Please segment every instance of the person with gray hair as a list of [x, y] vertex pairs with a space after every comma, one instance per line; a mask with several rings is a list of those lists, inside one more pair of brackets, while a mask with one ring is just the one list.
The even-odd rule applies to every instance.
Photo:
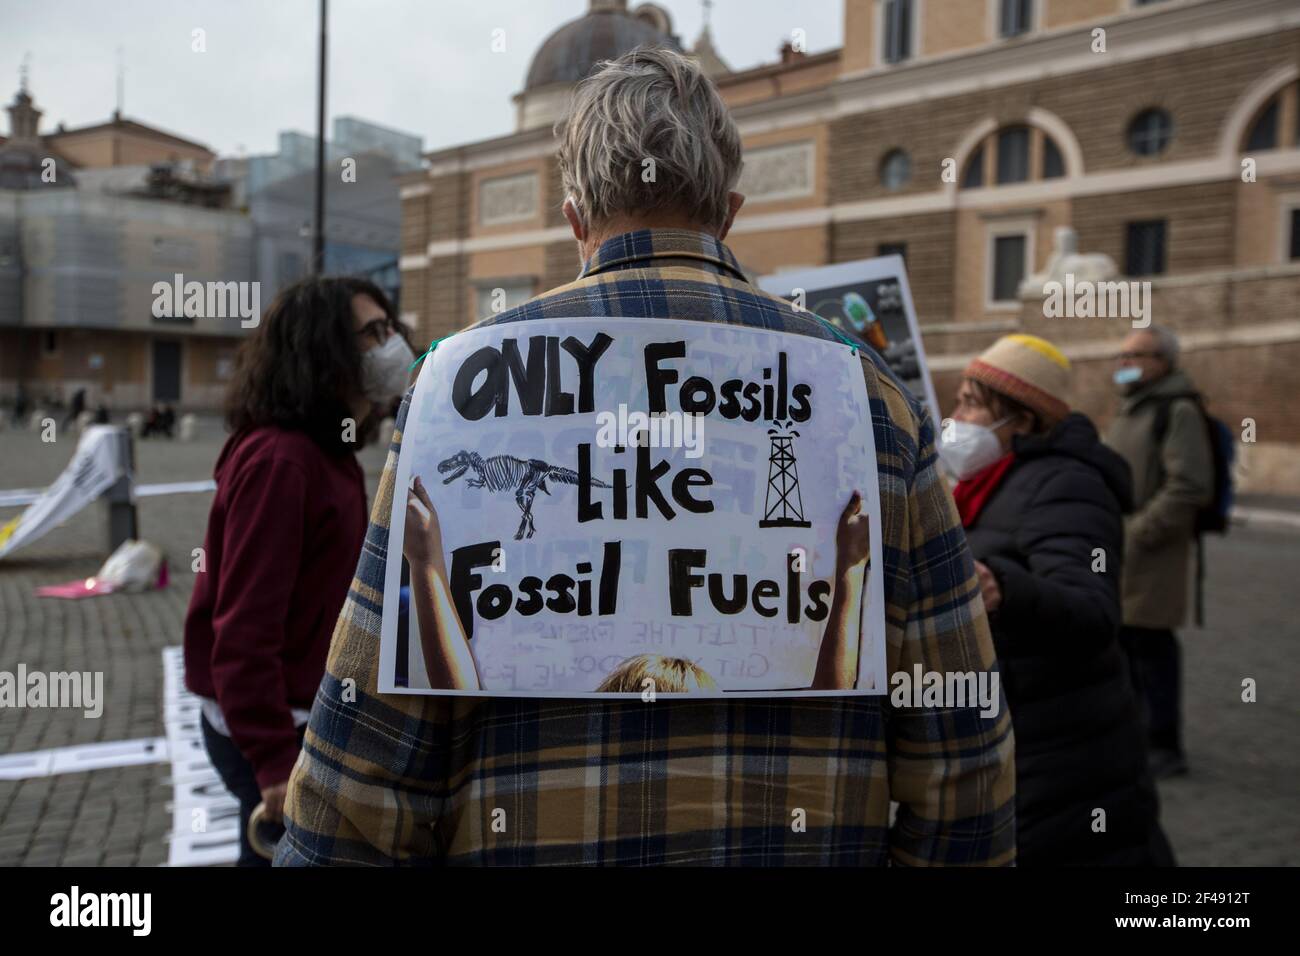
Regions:
[[[892, 706], [888, 697], [820, 695], [782, 701], [700, 697], [640, 701], [386, 695], [377, 693], [380, 615], [374, 602], [383, 589], [389, 511], [377, 507], [290, 788], [279, 865], [427, 863], [533, 865], [632, 864], [786, 865], [1007, 865], [1015, 860], [1013, 733], [1002, 692], [991, 715], [974, 699], [957, 706]], [[698, 321], [701, 338], [718, 322], [839, 343], [825, 321], [751, 285], [724, 240], [744, 199], [736, 190], [742, 164], [740, 136], [718, 92], [692, 60], [667, 50], [642, 48], [601, 65], [579, 85], [560, 133], [559, 172], [566, 194], [562, 207], [583, 261], [580, 278], [478, 323], [476, 327], [541, 319], [664, 319]], [[858, 352], [870, 406], [859, 410], [874, 430], [882, 475], [879, 485], [888, 673], [935, 673], [954, 666], [991, 673], [997, 666], [979, 585], [953, 500], [936, 471], [935, 425], [870, 348]], [[809, 679], [832, 690], [853, 688], [857, 671], [835, 655]], [[396, 465], [410, 400], [407, 396], [377, 498], [391, 501], [396, 489]], [[807, 832], [791, 835], [791, 812], [808, 807]], [[860, 580], [837, 573], [836, 602]], [[337, 706], [344, 686], [355, 686], [355, 702]]]
[[1135, 510], [1126, 520], [1121, 641], [1129, 657], [1131, 675], [1145, 710], [1152, 775], [1162, 778], [1187, 771], [1181, 727], [1181, 653], [1175, 629], [1184, 625], [1188, 598], [1187, 578], [1198, 513], [1214, 496], [1214, 460], [1199, 393], [1188, 374], [1179, 367], [1180, 351], [1177, 337], [1167, 329], [1154, 325], [1131, 333], [1122, 343], [1113, 377], [1122, 405], [1106, 432], [1105, 441], [1125, 458], [1132, 472]]
[[639, 228], [671, 226], [698, 228], [724, 239], [744, 199], [735, 189], [743, 166], [740, 136], [715, 87], [693, 62], [669, 50], [642, 49], [610, 63], [577, 89], [569, 116], [556, 127], [561, 139], [559, 161], [566, 197], [562, 209], [579, 243], [581, 258], [586, 261], [605, 239]]

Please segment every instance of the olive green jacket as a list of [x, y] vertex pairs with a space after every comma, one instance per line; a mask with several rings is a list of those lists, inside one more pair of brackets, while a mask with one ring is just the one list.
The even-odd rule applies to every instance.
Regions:
[[1157, 446], [1155, 428], [1160, 399], [1197, 391], [1187, 374], [1177, 370], [1125, 397], [1118, 415], [1106, 431], [1104, 441], [1125, 458], [1132, 472], [1135, 509], [1126, 521], [1123, 569], [1123, 623], [1128, 626], [1158, 629], [1178, 628], [1185, 622], [1188, 593], [1188, 566], [1197, 512], [1212, 499], [1214, 491], [1213, 457], [1202, 414], [1193, 398], [1178, 398], [1170, 401], [1168, 423], [1163, 440]]

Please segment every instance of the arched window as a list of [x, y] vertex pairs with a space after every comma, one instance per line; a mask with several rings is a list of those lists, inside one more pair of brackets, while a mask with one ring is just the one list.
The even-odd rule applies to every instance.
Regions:
[[1047, 179], [1063, 177], [1065, 173], [1064, 162], [1062, 155], [1054, 140], [1047, 136], [1043, 136], [1042, 141], [1043, 150], [1042, 161], [1042, 178]]
[[1276, 96], [1265, 106], [1252, 126], [1247, 138], [1246, 151], [1257, 151], [1277, 148], [1278, 143], [1278, 123], [1279, 105]]
[[1168, 146], [1172, 139], [1174, 130], [1172, 118], [1168, 112], [1159, 108], [1151, 108], [1138, 113], [1130, 123], [1128, 130], [1128, 144], [1131, 151], [1139, 156], [1151, 156], [1159, 154]]
[[898, 190], [911, 180], [912, 164], [909, 154], [902, 149], [893, 149], [887, 153], [881, 164], [880, 171], [880, 178], [883, 185], [890, 190]]
[[984, 175], [985, 149], [982, 143], [972, 153], [967, 163], [966, 171], [961, 183], [962, 188], [976, 188], [984, 186]]
[[[1248, 129], [1243, 146], [1245, 152], [1254, 152], [1300, 145], [1300, 83], [1292, 82], [1277, 90], [1258, 111]], [[1290, 124], [1284, 121], [1289, 118]]]
[[960, 188], [966, 189], [985, 187], [990, 172], [993, 185], [1009, 185], [1064, 177], [1066, 173], [1064, 155], [1055, 140], [1041, 127], [1013, 123], [989, 134], [971, 150], [960, 178]]
[[996, 178], [998, 185], [1011, 184], [1027, 181], [1030, 176], [1030, 129], [1025, 126], [1015, 126], [1002, 129], [997, 134]]

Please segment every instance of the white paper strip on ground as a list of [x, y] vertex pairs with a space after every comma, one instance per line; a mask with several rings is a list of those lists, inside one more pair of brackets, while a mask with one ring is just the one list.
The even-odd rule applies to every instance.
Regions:
[[11, 754], [0, 756], [0, 780], [11, 780], [164, 762], [169, 759], [167, 740], [161, 737], [78, 745], [32, 752]]
[[138, 498], [179, 494], [212, 492], [216, 490], [216, 483], [212, 478], [203, 480], [161, 483], [137, 485], [133, 490], [134, 496]]
[[46, 489], [42, 488], [35, 488], [31, 489], [16, 489], [5, 491], [0, 491], [0, 507], [22, 507], [30, 504], [40, 498]]
[[202, 738], [199, 699], [185, 688], [183, 651], [182, 647], [167, 647], [162, 650], [164, 678], [163, 713], [171, 764], [170, 783], [174, 795], [169, 807], [173, 819], [168, 841], [168, 866], [200, 866], [229, 864], [237, 860], [239, 851], [238, 802], [225, 788], [208, 758]]

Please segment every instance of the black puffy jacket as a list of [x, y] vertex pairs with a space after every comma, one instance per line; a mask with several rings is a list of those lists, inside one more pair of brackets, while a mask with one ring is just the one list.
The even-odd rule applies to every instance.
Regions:
[[[1078, 413], [1069, 415], [1045, 436], [1019, 436], [1013, 443], [1015, 461], [966, 532], [974, 558], [992, 569], [1003, 596], [990, 621], [1016, 740], [1018, 859], [1021, 865], [1070, 864], [1145, 865], [1172, 863], [1172, 856], [1157, 823], [1158, 801], [1146, 767], [1145, 743], [1125, 659], [1118, 642], [1124, 513], [1131, 509], [1131, 480], [1125, 461], [1101, 443], [1092, 422]], [[1104, 832], [1097, 831], [1099, 810], [1105, 810]]]

